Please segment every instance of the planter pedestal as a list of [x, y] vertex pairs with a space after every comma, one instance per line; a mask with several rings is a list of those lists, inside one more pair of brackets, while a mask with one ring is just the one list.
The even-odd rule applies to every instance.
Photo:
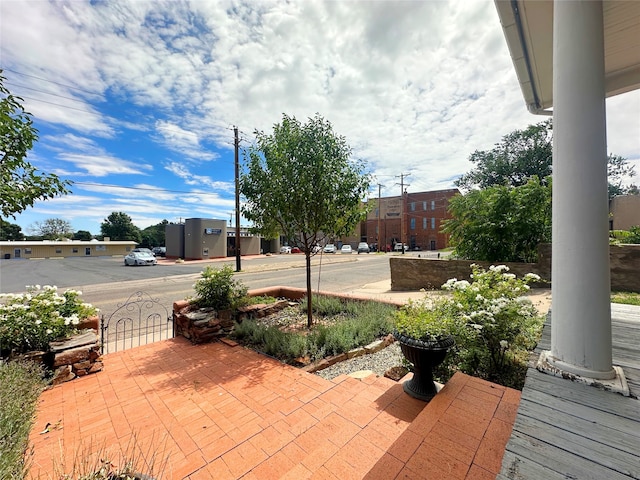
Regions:
[[433, 380], [433, 368], [441, 364], [444, 361], [447, 351], [456, 343], [451, 335], [434, 342], [427, 342], [411, 338], [396, 332], [393, 334], [400, 344], [401, 350], [406, 359], [413, 364], [413, 377], [403, 383], [403, 390], [409, 395], [415, 398], [428, 402], [437, 394], [437, 388]]

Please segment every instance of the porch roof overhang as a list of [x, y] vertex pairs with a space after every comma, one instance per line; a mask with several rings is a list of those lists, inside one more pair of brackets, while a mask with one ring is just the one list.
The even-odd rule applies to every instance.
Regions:
[[[527, 107], [531, 113], [551, 113], [546, 110], [553, 106], [553, 0], [494, 0]], [[640, 88], [640, 0], [610, 0], [603, 2], [605, 61], [605, 88], [607, 97], [627, 92]]]

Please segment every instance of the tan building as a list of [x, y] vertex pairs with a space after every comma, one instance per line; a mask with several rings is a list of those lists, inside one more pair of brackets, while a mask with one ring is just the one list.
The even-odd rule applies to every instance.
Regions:
[[[166, 258], [181, 258], [187, 260], [200, 260], [235, 256], [235, 248], [236, 242], [235, 229], [228, 227], [225, 220], [197, 218], [191, 218], [180, 224], [169, 224], [165, 226]], [[256, 255], [270, 250], [272, 242], [266, 242], [259, 236], [252, 234], [245, 229], [241, 229], [240, 236], [240, 247], [241, 255]]]
[[20, 259], [77, 257], [102, 256], [122, 256], [127, 254], [137, 246], [136, 242], [130, 241], [101, 241], [95, 240], [87, 241], [67, 240], [61, 241], [0, 241], [0, 258], [5, 259]]
[[633, 226], [640, 226], [640, 195], [623, 195], [621, 196], [617, 196], [610, 200], [609, 205], [609, 211], [610, 215], [609, 219], [610, 225], [610, 230], [628, 230]]

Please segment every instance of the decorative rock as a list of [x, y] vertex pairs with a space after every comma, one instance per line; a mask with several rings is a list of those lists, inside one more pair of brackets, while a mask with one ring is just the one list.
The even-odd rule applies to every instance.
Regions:
[[89, 359], [89, 348], [85, 347], [79, 347], [60, 352], [55, 354], [54, 367], [58, 367], [64, 365], [71, 365]]
[[361, 356], [365, 354], [365, 349], [363, 348], [355, 348], [357, 349], [353, 349], [347, 352], [347, 358], [350, 359], [356, 357]]
[[96, 361], [98, 362], [93, 363], [91, 367], [89, 368], [88, 373], [95, 373], [101, 371], [103, 368], [103, 363], [100, 361]]
[[76, 376], [72, 371], [71, 365], [65, 365], [56, 369], [52, 380], [52, 385], [57, 385], [74, 379]]
[[365, 346], [364, 349], [366, 353], [373, 353], [379, 350], [384, 347], [384, 343], [383, 340], [377, 340]]

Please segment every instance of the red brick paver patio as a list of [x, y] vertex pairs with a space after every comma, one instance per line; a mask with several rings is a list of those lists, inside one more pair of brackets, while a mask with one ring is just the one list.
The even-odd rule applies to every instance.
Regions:
[[428, 405], [404, 394], [401, 384], [372, 375], [362, 380], [344, 376], [330, 382], [238, 346], [234, 347], [219, 343], [195, 346], [182, 339], [174, 339], [104, 356], [105, 370], [55, 387], [42, 394], [31, 439], [35, 449], [32, 478], [54, 478], [63, 451], [66, 471], [70, 471], [72, 461], [102, 447], [115, 459], [121, 451], [131, 455], [131, 445], [135, 443], [139, 452], [157, 452], [163, 472], [153, 472], [163, 479], [376, 479], [494, 479], [500, 469], [502, 456], [513, 425], [520, 396], [518, 392], [458, 373]]

